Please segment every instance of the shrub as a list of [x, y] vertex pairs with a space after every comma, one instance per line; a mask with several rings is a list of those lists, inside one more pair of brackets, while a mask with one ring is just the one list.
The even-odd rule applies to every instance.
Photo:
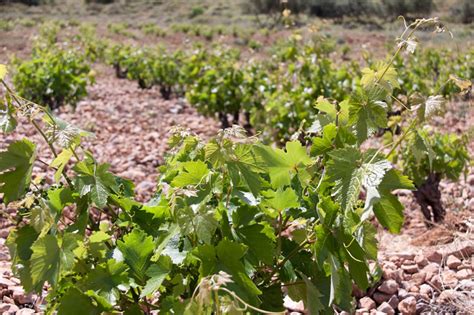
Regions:
[[0, 30], [5, 32], [13, 30], [15, 25], [12, 20], [2, 20], [4, 19], [0, 20]]
[[85, 0], [86, 4], [110, 4], [115, 2], [115, 0]]
[[196, 81], [189, 86], [186, 92], [186, 96], [190, 103], [197, 107], [198, 111], [206, 115], [212, 116], [218, 113], [223, 129], [230, 126], [227, 119], [227, 114], [231, 114], [238, 115], [244, 95], [245, 91], [242, 90], [242, 86], [244, 75], [243, 71], [237, 63], [239, 58], [239, 52], [231, 50], [224, 50], [217, 52], [208, 58], [205, 65], [201, 70], [199, 76], [196, 77]]
[[203, 14], [205, 11], [205, 9], [201, 7], [197, 6], [192, 8], [190, 13], [189, 16], [191, 19]]
[[46, 49], [37, 47], [33, 50], [31, 59], [23, 61], [18, 59], [13, 60], [16, 68], [13, 80], [16, 89], [22, 97], [29, 99], [35, 102], [48, 105], [52, 110], [66, 104], [75, 106], [78, 101], [87, 95], [87, 85], [93, 83], [93, 77], [90, 75], [91, 69], [84, 55], [76, 50], [53, 46]]
[[433, 0], [419, 0], [415, 1], [407, 0], [382, 0], [383, 8], [384, 6], [385, 15], [393, 17], [397, 17], [401, 15], [406, 16], [417, 17], [429, 15], [434, 8]]
[[110, 23], [107, 25], [107, 29], [111, 32], [116, 34], [121, 35], [128, 37], [135, 38], [135, 37], [134, 33], [129, 30], [130, 29], [130, 25], [126, 23]]
[[441, 201], [441, 193], [439, 189], [439, 184], [442, 179], [448, 179], [453, 181], [457, 181], [462, 173], [466, 171], [470, 158], [467, 151], [468, 138], [460, 137], [454, 134], [450, 134], [430, 133], [425, 130], [421, 130], [412, 134], [410, 139], [402, 149], [402, 166], [406, 173], [414, 182], [417, 189], [414, 193], [417, 201], [420, 205], [427, 222], [440, 222], [444, 217], [446, 212]]
[[49, 2], [48, 0], [0, 0], [0, 4], [4, 4], [12, 2], [21, 3], [23, 4], [32, 6], [33, 5], [38, 5], [43, 4]]
[[294, 13], [298, 13], [302, 12], [307, 9], [307, 1], [303, 0], [293, 0], [287, 1], [284, 5], [281, 0], [249, 0], [244, 3], [244, 11], [251, 14], [269, 14], [277, 12], [281, 13], [285, 7], [289, 9]]
[[164, 37], [167, 35], [167, 31], [166, 30], [161, 28], [157, 25], [153, 23], [149, 23], [141, 26], [141, 29], [144, 34], [149, 35], [153, 35], [159, 37]]
[[474, 4], [472, 1], [468, 0], [458, 0], [450, 9], [452, 17], [457, 21], [463, 23], [468, 24], [473, 22], [474, 20]]

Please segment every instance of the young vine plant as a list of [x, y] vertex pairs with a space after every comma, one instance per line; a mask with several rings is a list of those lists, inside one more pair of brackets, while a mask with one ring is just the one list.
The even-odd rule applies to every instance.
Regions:
[[[388, 161], [414, 130], [435, 114], [443, 103], [439, 96], [430, 96], [409, 111], [409, 121], [403, 131], [392, 143], [377, 149], [363, 149], [362, 144], [380, 128], [387, 128], [387, 112], [395, 97], [392, 93], [397, 86], [397, 74], [391, 63], [406, 49], [412, 49], [415, 31], [420, 27], [439, 26], [438, 19], [420, 19], [405, 27], [394, 56], [386, 63], [374, 70], [366, 69], [360, 85], [347, 102], [318, 101], [319, 113], [312, 129], [316, 136], [289, 142], [281, 149], [262, 144], [256, 137], [247, 137], [243, 129], [236, 127], [220, 131], [216, 137], [206, 142], [177, 126], [169, 140], [170, 153], [160, 171], [156, 196], [145, 204], [134, 200], [134, 183], [110, 173], [108, 164], [99, 163], [80, 143], [87, 133], [58, 118], [46, 108], [18, 96], [5, 80], [7, 67], [0, 65], [0, 77], [3, 88], [0, 118], [2, 132], [12, 132], [20, 121], [28, 121], [44, 139], [52, 156], [51, 163], [37, 159], [36, 144], [27, 138], [12, 142], [0, 154], [0, 190], [5, 205], [19, 209], [15, 217], [9, 216], [15, 225], [7, 240], [12, 259], [12, 268], [26, 291], [41, 294], [47, 283], [47, 314], [99, 314], [103, 313], [148, 314], [157, 309], [164, 314], [284, 314], [284, 295], [296, 301], [302, 301], [310, 314], [331, 313], [335, 310], [353, 310], [355, 305], [351, 296], [353, 285], [365, 291], [380, 279], [380, 269], [369, 269], [369, 262], [377, 259], [377, 244], [372, 217], [392, 233], [400, 232], [403, 222], [403, 207], [393, 190], [414, 188], [412, 181]], [[55, 184], [45, 186], [31, 178], [35, 163], [46, 163], [54, 175]]]

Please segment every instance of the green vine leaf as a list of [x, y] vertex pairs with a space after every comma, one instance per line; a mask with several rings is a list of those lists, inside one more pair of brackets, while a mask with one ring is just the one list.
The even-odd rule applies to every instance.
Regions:
[[300, 274], [306, 286], [306, 288], [305, 305], [310, 314], [319, 314], [325, 310], [324, 306], [321, 302], [321, 297], [323, 296], [317, 288], [313, 283], [308, 277], [301, 273]]
[[355, 129], [359, 143], [361, 143], [376, 132], [380, 128], [386, 128], [388, 123], [387, 114], [387, 110], [388, 108], [386, 103], [382, 101], [386, 92], [379, 87], [371, 87], [366, 90], [362, 90], [360, 89], [351, 95], [349, 113], [349, 123], [355, 126]]
[[383, 63], [377, 63], [374, 70], [367, 68], [362, 69], [362, 73], [361, 84], [365, 87], [372, 87], [376, 85], [380, 86], [389, 93], [392, 93], [393, 89], [401, 86], [398, 82], [398, 75], [396, 70], [392, 65], [387, 68], [387, 64]]
[[171, 185], [175, 187], [185, 187], [189, 185], [198, 185], [203, 179], [203, 178], [209, 174], [209, 170], [206, 164], [202, 161], [191, 161], [187, 162], [180, 163], [180, 173], [172, 180]]
[[171, 271], [172, 269], [172, 261], [170, 257], [166, 256], [161, 256], [157, 263], [150, 266], [147, 271], [146, 274], [149, 278], [144, 288], [141, 293], [141, 297], [144, 297], [157, 291], [161, 286], [163, 282]]
[[27, 139], [22, 139], [24, 140], [12, 142], [8, 147], [6, 151], [0, 152], [0, 193], [4, 193], [4, 200], [5, 204], [20, 199], [25, 193], [29, 186], [31, 179], [31, 175], [33, 164], [36, 158], [35, 145]]
[[119, 240], [117, 243], [118, 248], [122, 254], [125, 262], [130, 268], [131, 275], [135, 278], [138, 283], [145, 284], [147, 279], [147, 271], [151, 262], [150, 259], [153, 255], [155, 247], [153, 237], [149, 236], [143, 231], [137, 228], [135, 228], [132, 232], [124, 236], [123, 240]]
[[76, 288], [70, 288], [64, 295], [60, 300], [60, 304], [58, 310], [58, 315], [84, 315], [82, 314], [98, 315], [102, 313], [102, 310], [93, 304], [91, 298], [86, 295], [82, 293]]
[[66, 166], [73, 155], [73, 151], [70, 149], [65, 149], [51, 162], [50, 166], [58, 169], [55, 171], [54, 178], [57, 183], [58, 182], [60, 181], [60, 178]]
[[259, 145], [255, 147], [256, 152], [259, 154], [268, 167], [270, 177], [272, 185], [275, 188], [283, 187], [290, 184], [291, 178], [297, 171], [300, 168], [308, 165], [312, 162], [306, 151], [306, 148], [302, 146], [300, 142], [296, 141], [286, 142], [286, 152], [280, 149], [274, 149], [268, 146]]
[[327, 166], [327, 175], [329, 179], [335, 182], [332, 194], [340, 204], [344, 212], [352, 210], [358, 199], [362, 187], [369, 189], [376, 189], [382, 180], [386, 172], [392, 168], [391, 164], [386, 160], [373, 156], [373, 152], [368, 154], [364, 157], [360, 151], [354, 148], [347, 147], [342, 149], [333, 150], [328, 154], [332, 157]]
[[13, 131], [16, 127], [17, 126], [17, 122], [14, 116], [14, 115], [16, 111], [15, 107], [11, 104], [11, 100], [8, 94], [5, 98], [5, 102], [3, 105], [0, 101], [0, 131], [4, 133], [9, 133]]
[[128, 288], [129, 276], [127, 271], [128, 269], [127, 265], [123, 262], [117, 261], [114, 259], [110, 259], [99, 265], [88, 274], [81, 285], [83, 291], [92, 290], [99, 296], [103, 298], [111, 305], [115, 305], [120, 298], [120, 291], [118, 287], [124, 289]]
[[227, 240], [222, 240], [216, 247], [216, 253], [218, 260], [223, 265], [223, 270], [232, 276], [234, 283], [229, 283], [227, 287], [252, 305], [259, 305], [261, 300], [257, 297], [262, 294], [262, 293], [253, 282], [248, 275], [245, 267], [241, 260], [247, 251], [247, 246]]
[[367, 190], [367, 194], [365, 210], [364, 212], [368, 212], [373, 205], [373, 211], [378, 221], [392, 233], [399, 233], [403, 223], [403, 206], [395, 195], [390, 192], [396, 189], [405, 189], [412, 190], [415, 188], [411, 180], [396, 170], [390, 169], [385, 175], [377, 189], [372, 188]]
[[74, 256], [73, 251], [78, 245], [78, 235], [72, 234], [66, 234], [61, 238], [56, 238], [55, 236], [47, 234], [35, 241], [31, 248], [32, 252], [30, 263], [31, 278], [33, 286], [36, 288], [41, 288], [46, 281], [52, 285], [56, 285], [60, 279], [61, 273], [70, 270], [74, 263]]
[[43, 119], [46, 123], [48, 127], [45, 132], [48, 138], [51, 143], [56, 143], [60, 146], [64, 148], [69, 148], [74, 147], [80, 144], [82, 137], [87, 137], [92, 135], [92, 134], [77, 127], [65, 121], [58, 117], [48, 114], [50, 115], [44, 115]]
[[88, 159], [88, 160], [77, 163], [73, 169], [79, 174], [75, 179], [75, 183], [81, 197], [89, 194], [91, 199], [96, 205], [96, 206], [101, 208], [106, 206], [109, 195], [110, 196], [111, 192], [117, 190], [117, 185], [114, 177], [108, 170], [110, 166], [107, 164], [97, 164], [93, 161]]

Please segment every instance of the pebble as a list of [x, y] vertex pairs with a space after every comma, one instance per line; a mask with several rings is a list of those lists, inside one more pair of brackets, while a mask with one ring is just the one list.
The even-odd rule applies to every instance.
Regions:
[[411, 296], [408, 296], [408, 297], [402, 300], [398, 305], [398, 310], [399, 310], [401, 314], [408, 315], [415, 315], [416, 313], [416, 301], [415, 297]]
[[414, 274], [413, 274], [410, 280], [410, 281], [413, 285], [418, 286], [425, 282], [426, 277], [426, 273], [422, 271]]
[[12, 304], [2, 303], [0, 305], [0, 313], [3, 314], [18, 314], [19, 309], [16, 305]]
[[12, 298], [19, 304], [21, 305], [24, 304], [34, 304], [34, 301], [35, 299], [33, 294], [24, 294], [26, 293], [22, 290], [13, 290]]
[[447, 258], [446, 263], [447, 267], [454, 270], [457, 269], [458, 266], [462, 265], [462, 263], [460, 259], [453, 255], [451, 255]]
[[16, 315], [28, 315], [35, 314], [35, 310], [28, 308], [24, 308], [17, 311]]
[[443, 255], [437, 250], [430, 250], [426, 253], [425, 254], [426, 258], [428, 261], [440, 264], [443, 258]]
[[432, 292], [433, 292], [433, 288], [428, 284], [422, 284], [420, 287], [420, 294], [425, 294], [423, 295], [431, 296]]
[[441, 281], [441, 276], [439, 275], [434, 275], [430, 282], [431, 282], [432, 285], [439, 290], [441, 290], [443, 286], [442, 279]]
[[393, 295], [388, 301], [388, 304], [394, 309], [395, 309], [398, 307], [399, 301], [399, 297], [398, 299], [397, 295]]
[[364, 297], [359, 300], [359, 307], [362, 309], [369, 310], [374, 309], [376, 308], [376, 304], [374, 300], [373, 300], [369, 297]]
[[383, 279], [387, 280], [391, 279], [397, 281], [397, 282], [401, 282], [403, 279], [403, 270], [399, 269], [395, 270], [391, 269], [383, 269]]
[[456, 272], [456, 277], [458, 280], [462, 280], [469, 279], [473, 277], [473, 273], [471, 269], [462, 269]]
[[357, 309], [355, 312], [355, 315], [363, 315], [370, 314], [368, 309], [363, 308], [359, 308], [361, 309]]
[[430, 281], [434, 275], [438, 274], [440, 269], [440, 266], [436, 263], [430, 263], [421, 270], [426, 273], [425, 279], [426, 281]]
[[15, 283], [8, 279], [1, 277], [0, 278], [0, 288], [7, 288], [11, 286], [14, 286], [15, 284]]
[[379, 311], [384, 313], [388, 315], [394, 315], [395, 313], [394, 309], [392, 307], [389, 303], [385, 302], [384, 302], [376, 309]]
[[379, 291], [390, 295], [396, 294], [399, 288], [399, 284], [394, 280], [392, 280], [391, 279], [383, 282], [378, 288]]
[[462, 298], [462, 293], [456, 291], [451, 289], [449, 289], [441, 292], [437, 300], [438, 303], [451, 303], [457, 299]]
[[457, 285], [458, 281], [457, 277], [455, 272], [451, 270], [447, 270], [442, 272], [441, 276], [444, 286], [449, 288], [453, 288]]
[[472, 279], [464, 279], [466, 280], [461, 280], [459, 283], [459, 287], [461, 290], [470, 291], [474, 291], [474, 280]]
[[415, 264], [411, 265], [402, 265], [401, 269], [402, 268], [406, 273], [412, 274], [415, 273], [419, 270], [417, 265]]
[[379, 292], [375, 292], [372, 297], [375, 302], [380, 305], [381, 304], [384, 302], [388, 301], [390, 299], [391, 295]]
[[422, 268], [428, 265], [429, 263], [428, 259], [425, 256], [421, 255], [417, 255], [414, 260], [414, 262], [419, 266], [417, 267]]
[[415, 258], [415, 254], [414, 253], [404, 252], [400, 252], [402, 253], [397, 253], [396, 256], [397, 256], [402, 260], [406, 261], [407, 260], [413, 260]]
[[408, 295], [409, 294], [407, 290], [403, 288], [400, 288], [398, 292], [398, 298], [401, 300], [405, 299]]

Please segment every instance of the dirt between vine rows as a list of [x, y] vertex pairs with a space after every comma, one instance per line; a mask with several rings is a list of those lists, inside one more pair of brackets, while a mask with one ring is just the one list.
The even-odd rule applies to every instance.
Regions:
[[[424, 224], [420, 209], [414, 201], [410, 192], [400, 190], [399, 195], [406, 208], [406, 222], [400, 235], [391, 235], [378, 226], [378, 236], [380, 249], [378, 260], [383, 274], [381, 282], [365, 293], [355, 288], [353, 293], [358, 302], [356, 314], [400, 314], [441, 313], [472, 314], [474, 307], [474, 169], [470, 168], [468, 176], [457, 183], [443, 181], [441, 185], [443, 201], [448, 211], [445, 222], [430, 229]], [[156, 186], [156, 167], [162, 163], [167, 149], [166, 140], [172, 127], [178, 125], [188, 128], [205, 139], [215, 135], [218, 130], [218, 121], [200, 115], [183, 100], [177, 99], [166, 101], [161, 98], [157, 89], [141, 90], [132, 82], [116, 79], [110, 69], [101, 69], [96, 84], [89, 88], [89, 96], [79, 103], [76, 110], [63, 109], [57, 114], [63, 119], [93, 133], [94, 137], [86, 140], [85, 145], [100, 162], [109, 162], [115, 174], [131, 179], [136, 183], [137, 198], [144, 201], [152, 195]], [[28, 314], [41, 313], [45, 299], [37, 295], [25, 294], [18, 279], [12, 276], [10, 258], [5, 243], [12, 225], [5, 218], [0, 218], [0, 314]], [[451, 103], [448, 114], [434, 122], [434, 128], [460, 134], [468, 132], [474, 124], [474, 115], [472, 105], [466, 102]], [[15, 139], [29, 137], [39, 144], [38, 152], [43, 161], [49, 162], [51, 157], [41, 139], [29, 125], [20, 123], [16, 133], [0, 138], [0, 150], [5, 149], [8, 143]], [[301, 303], [286, 299], [285, 304], [289, 313], [305, 313]], [[52, 183], [52, 174], [46, 173], [43, 165], [39, 164], [34, 168], [34, 176], [43, 176], [46, 183]], [[474, 143], [469, 144], [469, 154], [474, 155]], [[14, 217], [15, 209], [6, 209]]]

